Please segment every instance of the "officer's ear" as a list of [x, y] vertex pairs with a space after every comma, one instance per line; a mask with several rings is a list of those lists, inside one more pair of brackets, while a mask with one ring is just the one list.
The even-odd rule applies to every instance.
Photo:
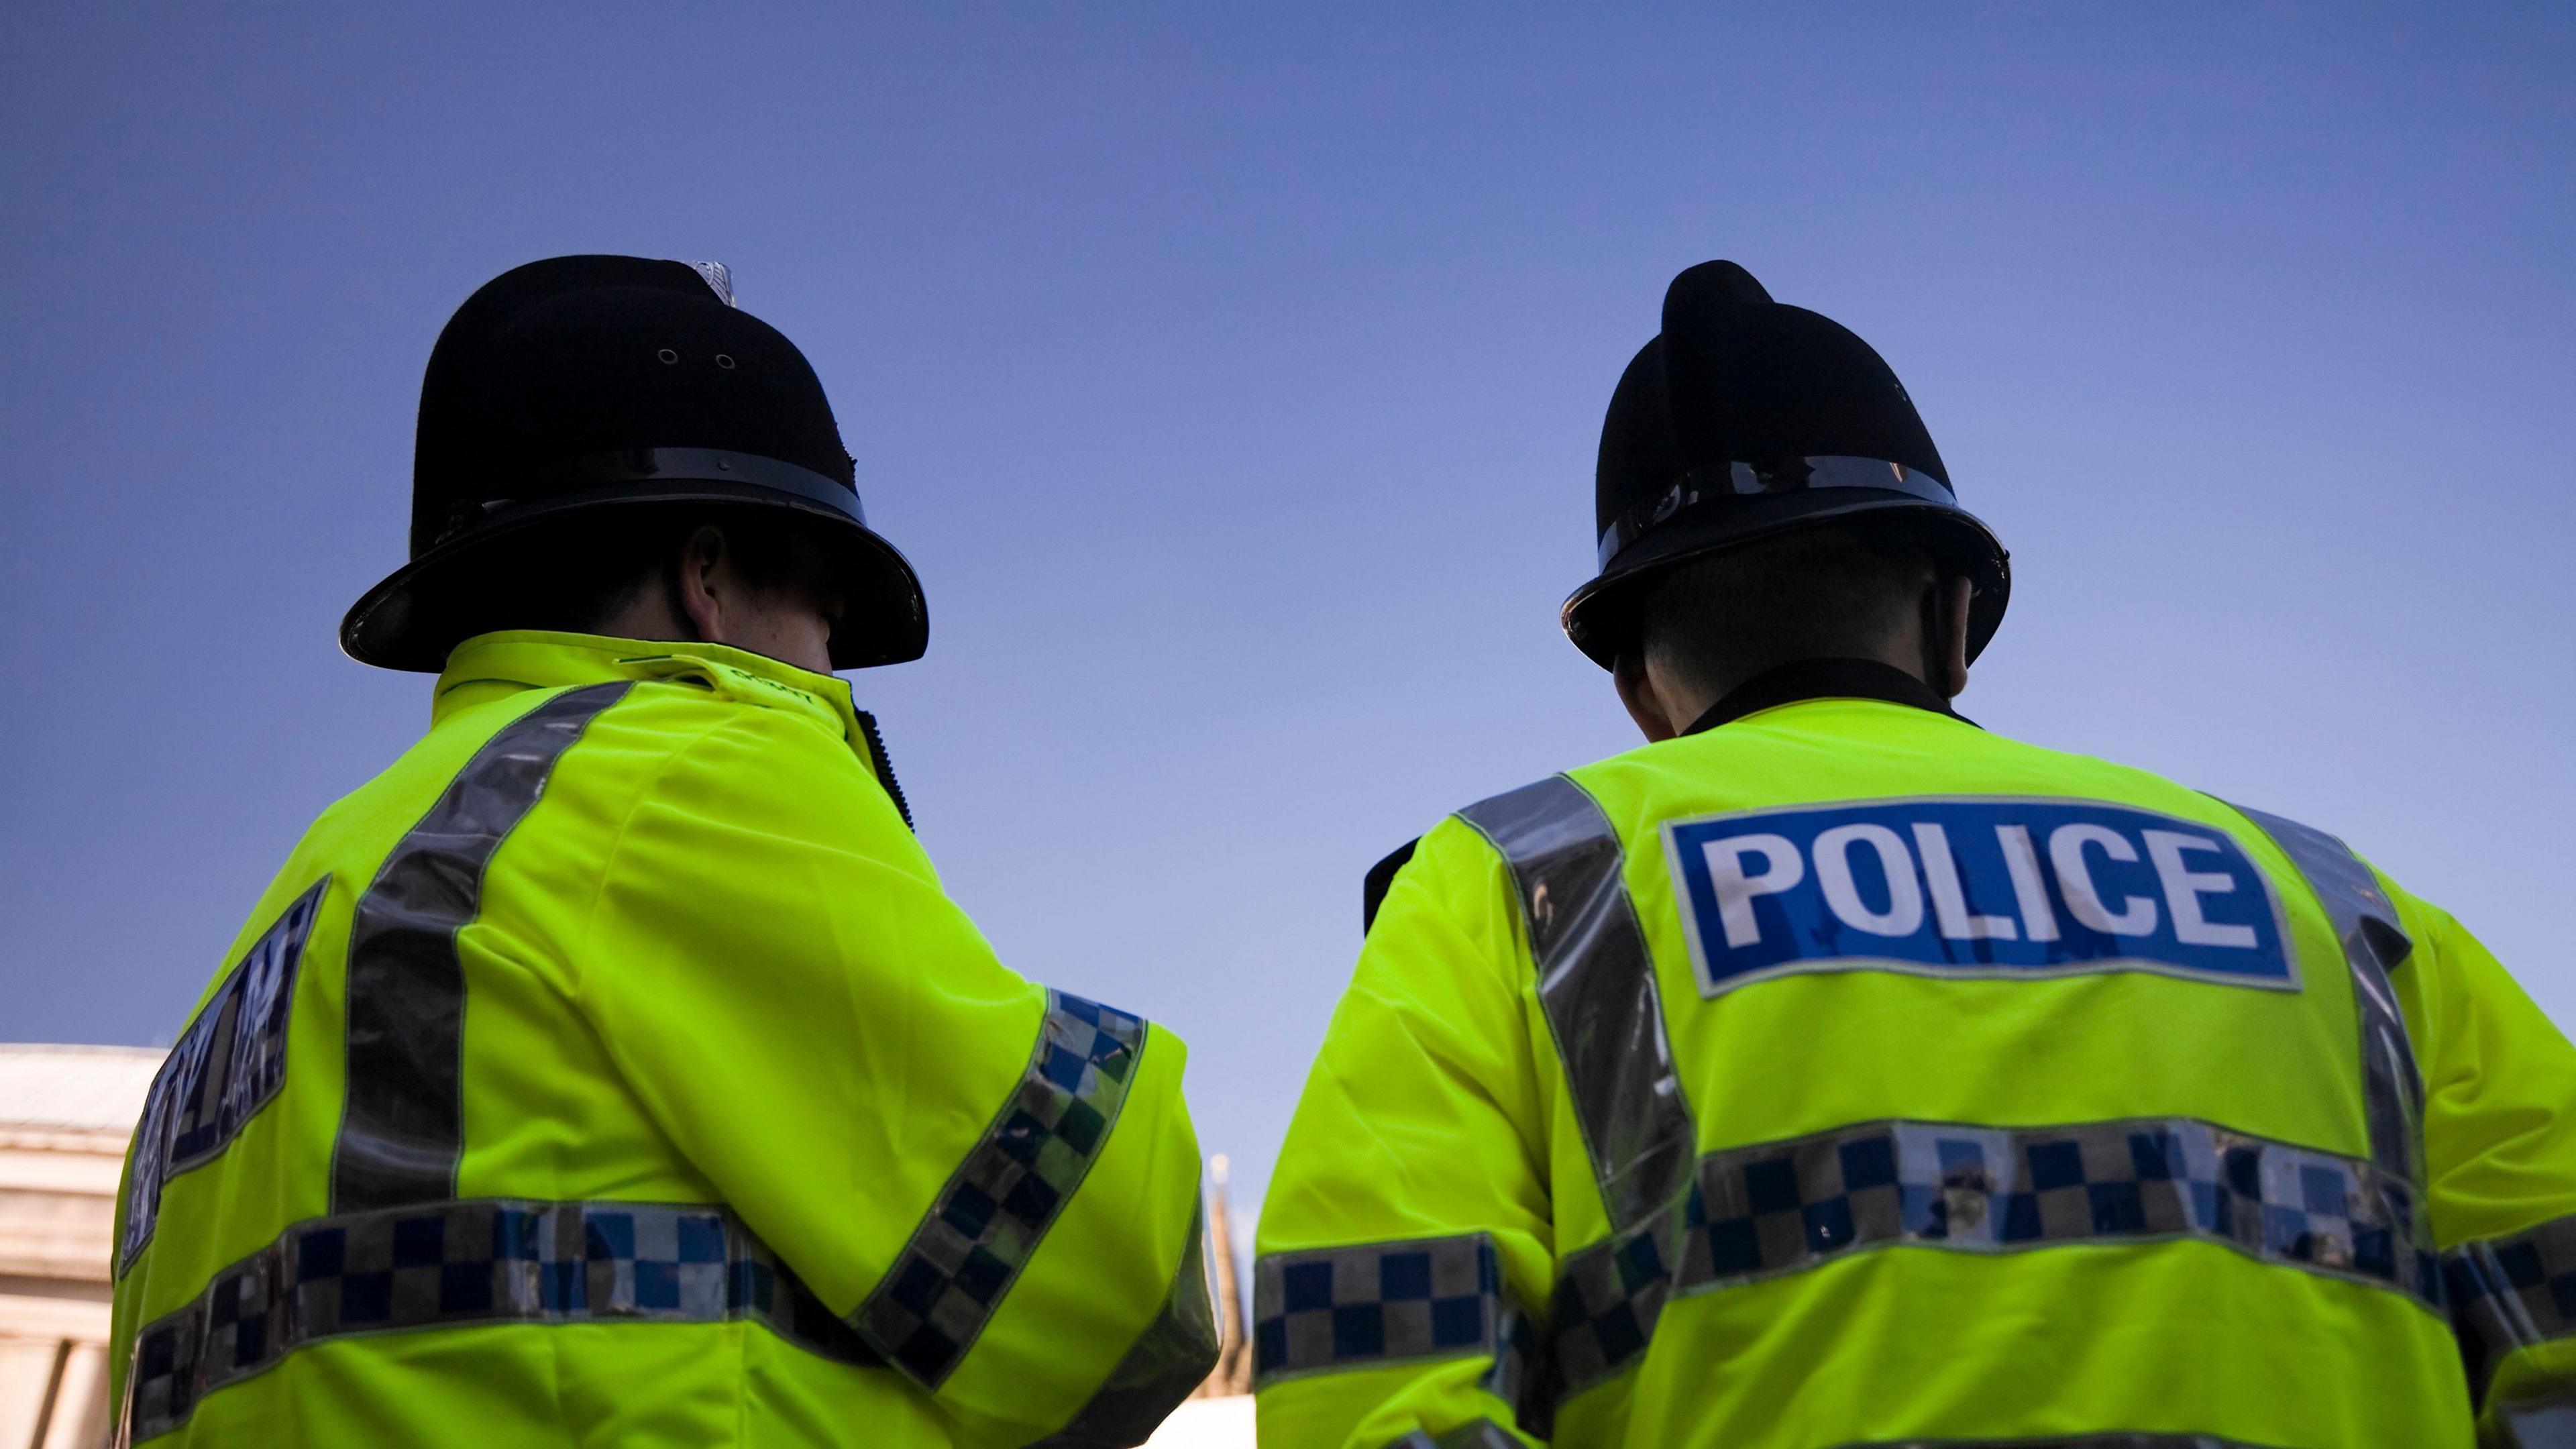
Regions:
[[1968, 650], [1973, 582], [1965, 576], [1938, 579], [1926, 593], [1923, 601], [1924, 679], [1945, 698], [1955, 698], [1964, 692], [1968, 682]]
[[674, 613], [692, 628], [694, 639], [716, 641], [723, 637], [727, 621], [723, 615], [729, 602], [739, 609], [739, 600], [727, 597], [738, 593], [731, 566], [729, 543], [723, 529], [710, 524], [694, 528], [679, 548], [672, 575]]
[[1654, 688], [1646, 667], [1642, 647], [1622, 651], [1613, 668], [1613, 678], [1621, 700], [1634, 722], [1651, 744], [1675, 738], [1679, 731], [1670, 721], [1665, 704]]

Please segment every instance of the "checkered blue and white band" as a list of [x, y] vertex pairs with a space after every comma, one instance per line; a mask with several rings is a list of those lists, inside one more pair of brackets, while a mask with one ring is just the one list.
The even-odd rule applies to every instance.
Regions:
[[256, 1375], [307, 1344], [356, 1334], [502, 1323], [755, 1321], [811, 1352], [846, 1363], [880, 1362], [729, 1209], [712, 1205], [472, 1200], [335, 1215], [299, 1222], [259, 1251], [220, 1270], [195, 1301], [141, 1328], [131, 1369], [131, 1438], [142, 1440], [180, 1426], [206, 1394]]
[[1256, 1262], [1253, 1351], [1256, 1388], [1317, 1372], [1479, 1355], [1493, 1360], [1482, 1383], [1493, 1395], [1519, 1408], [1539, 1386], [1538, 1336], [1534, 1323], [1504, 1291], [1496, 1250], [1487, 1234], [1267, 1254]]
[[2473, 1394], [2482, 1402], [2497, 1367], [2512, 1351], [2576, 1335], [2576, 1217], [2562, 1217], [2521, 1233], [2463, 1244], [2443, 1254], [2446, 1282], [2454, 1326], [2466, 1360]]
[[1495, 1354], [1494, 1392], [1515, 1408], [1521, 1428], [1544, 1434], [1560, 1398], [1617, 1376], [1641, 1357], [1669, 1300], [1820, 1266], [1853, 1253], [1896, 1244], [1997, 1254], [2062, 1246], [2195, 1240], [2217, 1243], [2264, 1262], [2398, 1290], [2437, 1310], [2443, 1297], [2438, 1261], [2419, 1244], [2415, 1190], [2364, 1162], [2259, 1138], [2192, 1119], [2152, 1119], [2013, 1129], [1893, 1120], [1705, 1155], [1688, 1189], [1666, 1212], [1570, 1255], [1561, 1266], [1544, 1343], [1503, 1295], [1486, 1236], [1364, 1245], [1267, 1256], [1257, 1265], [1255, 1351], [1257, 1381], [1418, 1359]]
[[1663, 1305], [1673, 1298], [1799, 1271], [1868, 1249], [1900, 1244], [1994, 1254], [2084, 1244], [2200, 1239], [2266, 1262], [2401, 1291], [2438, 1311], [2443, 1296], [2437, 1259], [2422, 1246], [2415, 1189], [2364, 1162], [2252, 1136], [2192, 1119], [2149, 1119], [2015, 1129], [1904, 1121], [1873, 1123], [1703, 1156], [1690, 1191], [1660, 1217], [1571, 1254], [1561, 1265], [1553, 1306], [1548, 1374], [1566, 1394], [1616, 1376], [1643, 1354]]
[[937, 1387], [961, 1360], [1107, 1141], [1148, 1040], [1145, 1020], [1067, 993], [1051, 991], [1033, 1054], [1012, 1096], [968, 1154], [887, 1274], [850, 1318], [852, 1323], [888, 1360], [925, 1387]]

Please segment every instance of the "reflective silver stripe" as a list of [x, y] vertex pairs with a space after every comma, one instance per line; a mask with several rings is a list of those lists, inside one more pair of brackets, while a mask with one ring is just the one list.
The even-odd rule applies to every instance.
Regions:
[[2407, 960], [2412, 948], [2394, 908], [2371, 869], [2337, 837], [2287, 819], [2238, 805], [2233, 807], [2259, 827], [2290, 857], [2326, 910], [2347, 960], [2359, 1011], [2365, 1112], [2372, 1159], [2383, 1171], [2421, 1188], [2425, 1180], [2422, 1155], [2423, 1085], [2390, 975]]
[[1040, 1031], [1020, 1084], [946, 1186], [884, 1277], [849, 1321], [883, 1356], [927, 1388], [943, 1382], [981, 1332], [1043, 1235], [1089, 1170], [1115, 1123], [1148, 1037], [1144, 1020], [1066, 993], [1050, 991]]
[[2452, 1321], [2466, 1361], [2474, 1398], [2482, 1403], [2497, 1366], [2513, 1351], [2576, 1334], [2576, 1216], [2558, 1218], [2522, 1233], [2461, 1244], [2443, 1255]]
[[1141, 1444], [1183, 1399], [1201, 1384], [1217, 1364], [1221, 1346], [1209, 1293], [1204, 1242], [1204, 1209], [1194, 1213], [1182, 1261], [1159, 1312], [1091, 1398], [1060, 1431], [1030, 1445], [1027, 1449], [1118, 1449]]
[[1669, 1204], [1686, 1184], [1696, 1134], [1667, 1035], [1653, 963], [1622, 875], [1624, 852], [1615, 829], [1595, 800], [1569, 777], [1559, 775], [1474, 805], [1459, 815], [1493, 844], [1513, 870], [1538, 975], [1537, 993], [1567, 1072], [1577, 1117], [1613, 1227], [1633, 1225]]
[[1524, 1449], [1524, 1443], [1488, 1419], [1481, 1418], [1434, 1436], [1425, 1430], [1416, 1430], [1390, 1442], [1388, 1449]]
[[1570, 1394], [1614, 1376], [1642, 1356], [1667, 1299], [1801, 1271], [1857, 1251], [1900, 1244], [1994, 1253], [2072, 1245], [2197, 1239], [2229, 1247], [2256, 1259], [2406, 1293], [2439, 1311], [2438, 1261], [2403, 1229], [2413, 1215], [2413, 1189], [2365, 1162], [2255, 1137], [2192, 1119], [2142, 1119], [2017, 1130], [1892, 1120], [1711, 1154], [1701, 1160], [1693, 1190], [1664, 1215], [1574, 1253], [1562, 1264], [1553, 1307], [1552, 1371]]
[[194, 1302], [144, 1326], [137, 1335], [126, 1421], [132, 1440], [158, 1435], [183, 1424], [203, 1397], [262, 1372], [307, 1344], [352, 1334], [493, 1324], [758, 1321], [808, 1351], [851, 1364], [879, 1361], [728, 1208], [721, 1206], [478, 1199], [337, 1215], [299, 1222], [253, 1255], [220, 1270]]
[[484, 871], [503, 840], [535, 805], [557, 760], [596, 716], [624, 695], [632, 683], [617, 681], [570, 690], [546, 701], [493, 735], [454, 777], [424, 817], [396, 844], [354, 909], [347, 954], [346, 1095], [333, 1157], [331, 1207], [337, 1213], [450, 1199], [463, 1146], [461, 1059], [466, 986], [457, 933], [480, 914]]

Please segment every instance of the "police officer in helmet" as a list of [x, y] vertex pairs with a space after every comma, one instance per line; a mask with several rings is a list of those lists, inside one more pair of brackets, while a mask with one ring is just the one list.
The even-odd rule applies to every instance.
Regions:
[[249, 916], [151, 1090], [120, 1195], [114, 1363], [123, 1439], [172, 1443], [1118, 1445], [1139, 1443], [1216, 1357], [1201, 1260], [1196, 1147], [1180, 1093], [1183, 1044], [1137, 1016], [1028, 981], [998, 962], [923, 855], [873, 723], [831, 671], [916, 659], [928, 642], [922, 589], [902, 555], [867, 525], [832, 413], [810, 365], [782, 334], [736, 306], [720, 265], [581, 255], [523, 265], [476, 291], [440, 335], [422, 389], [410, 560], [349, 611], [341, 642], [362, 663], [437, 674], [427, 735], [316, 821]]
[[2576, 1051], [2456, 920], [2396, 887], [2331, 834], [2120, 766], [2002, 739], [1951, 708], [2006, 609], [2004, 549], [1956, 500], [1949, 472], [1895, 374], [1861, 338], [1819, 314], [1775, 302], [1742, 267], [1715, 261], [1682, 272], [1609, 404], [1597, 482], [1599, 574], [1564, 606], [1568, 636], [1608, 671], [1647, 745], [1467, 807], [1370, 872], [1367, 942], [1296, 1114], [1261, 1217], [1254, 1358], [1264, 1441], [1304, 1445], [2116, 1446], [2122, 1449], [2557, 1444], [2576, 1420]]

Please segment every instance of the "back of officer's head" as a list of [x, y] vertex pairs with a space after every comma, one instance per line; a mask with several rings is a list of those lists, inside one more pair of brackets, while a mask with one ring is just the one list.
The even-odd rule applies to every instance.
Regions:
[[1697, 693], [1715, 697], [1768, 669], [1810, 658], [1888, 658], [1914, 642], [1927, 592], [1938, 579], [1932, 555], [1919, 538], [1901, 527], [1864, 519], [1779, 534], [1676, 565], [1650, 587], [1641, 605], [1639, 644], [1649, 671]]
[[674, 590], [685, 553], [702, 530], [713, 530], [735, 576], [755, 591], [783, 597], [813, 586], [829, 574], [829, 560], [798, 517], [745, 509], [669, 506], [623, 509], [626, 516], [590, 517], [553, 529], [537, 530], [497, 554], [468, 633], [523, 629], [595, 634], [612, 633], [637, 603]]
[[1620, 377], [1604, 420], [1595, 479], [1595, 534], [1601, 572], [1568, 598], [1560, 615], [1571, 640], [1597, 663], [1620, 674], [1623, 697], [1646, 685], [1664, 697], [1651, 714], [1717, 697], [1769, 668], [1815, 658], [1856, 658], [1889, 663], [1949, 692], [1965, 685], [1959, 643], [1971, 659], [1999, 621], [2010, 583], [2005, 554], [1985, 525], [1962, 511], [1929, 431], [1892, 367], [1859, 335], [1820, 313], [1777, 302], [1745, 268], [1722, 259], [1687, 268], [1667, 287], [1659, 332], [1638, 350]]
[[909, 563], [864, 521], [853, 463], [813, 365], [780, 331], [738, 307], [722, 266], [602, 254], [548, 258], [514, 268], [474, 291], [442, 331], [425, 372], [415, 454], [411, 559], [355, 602], [341, 624], [342, 646], [362, 663], [435, 672], [463, 640], [496, 630], [539, 629], [717, 643], [764, 652], [806, 668], [860, 668], [918, 658], [927, 646], [926, 604]]

